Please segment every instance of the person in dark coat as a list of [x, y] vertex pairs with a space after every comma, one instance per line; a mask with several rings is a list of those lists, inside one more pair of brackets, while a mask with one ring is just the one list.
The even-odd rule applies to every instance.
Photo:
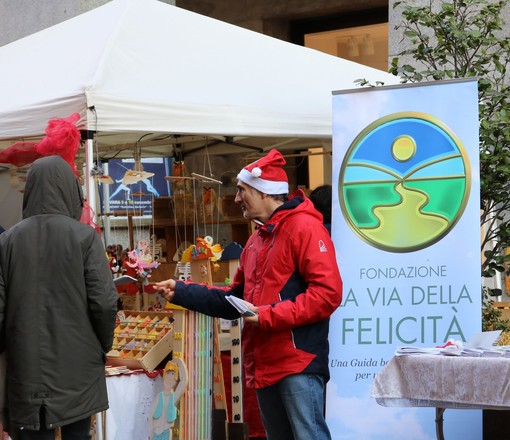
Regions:
[[331, 235], [331, 225], [332, 191], [332, 186], [327, 184], [320, 186], [316, 188], [310, 193], [309, 197], [312, 201], [315, 208], [322, 214], [324, 226], [326, 227]]
[[104, 367], [107, 353], [112, 345], [117, 309], [117, 294], [100, 237], [93, 228], [79, 221], [82, 212], [83, 198], [79, 183], [70, 165], [58, 155], [35, 160], [28, 174], [23, 201], [23, 220], [0, 235], [0, 352], [6, 354], [6, 407], [11, 437], [18, 439], [53, 439], [55, 428], [60, 426], [63, 439], [90, 439], [90, 419], [92, 415], [108, 408], [108, 402]]

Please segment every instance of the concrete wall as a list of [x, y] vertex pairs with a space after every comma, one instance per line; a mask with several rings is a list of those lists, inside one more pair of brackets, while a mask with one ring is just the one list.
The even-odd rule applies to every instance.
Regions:
[[[44, 29], [108, 3], [111, 0], [0, 0], [0, 46], [4, 45]], [[166, 3], [175, 5], [175, 0], [160, 0]]]
[[[160, 0], [166, 3], [175, 5], [188, 10], [278, 38], [289, 41], [289, 21], [322, 17], [337, 16], [379, 8], [388, 7], [389, 19], [389, 55], [390, 59], [404, 48], [401, 33], [393, 28], [402, 20], [399, 10], [393, 7], [397, 0], [313, 0], [289, 0], [285, 1], [265, 0]], [[0, 46], [16, 40], [95, 8], [109, 2], [109, 0], [0, 0]], [[414, 0], [413, 5], [428, 4], [430, 0]], [[504, 13], [504, 18], [510, 23], [510, 7]]]
[[[344, 14], [387, 6], [388, 0], [316, 0], [312, 1], [304, 0], [289, 0], [285, 1], [263, 0], [159, 0], [165, 3], [176, 5], [188, 10], [278, 38], [289, 41], [289, 21], [317, 17], [325, 17]], [[4, 45], [107, 3], [111, 0], [0, 0], [0, 46]]]
[[368, 11], [375, 8], [385, 8], [388, 4], [388, 0], [299, 0], [213, 0], [176, 0], [176, 5], [185, 9], [214, 18], [248, 29], [290, 42], [289, 23], [294, 20], [313, 19], [323, 17], [333, 17], [360, 11]]

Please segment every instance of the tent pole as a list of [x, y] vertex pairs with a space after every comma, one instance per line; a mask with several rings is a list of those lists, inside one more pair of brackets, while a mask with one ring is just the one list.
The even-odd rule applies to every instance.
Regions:
[[[102, 184], [103, 192], [103, 208], [102, 213], [110, 213], [110, 205], [109, 201], [110, 193], [110, 188], [108, 184]], [[113, 242], [111, 239], [111, 222], [109, 216], [103, 216], [103, 222], [104, 228], [103, 232], [104, 234], [106, 244], [112, 244]], [[109, 165], [107, 161], [104, 161], [102, 167], [103, 167], [103, 171], [105, 175], [109, 175]]]
[[90, 206], [93, 210], [93, 220], [97, 225], [97, 201], [95, 187], [95, 182], [91, 172], [94, 165], [94, 145], [93, 140], [91, 136], [87, 136], [86, 149], [85, 174], [84, 178], [85, 182], [85, 187], [86, 197], [88, 202]]

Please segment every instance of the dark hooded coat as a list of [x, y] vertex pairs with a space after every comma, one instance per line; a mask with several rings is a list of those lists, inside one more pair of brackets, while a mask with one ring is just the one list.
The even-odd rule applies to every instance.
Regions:
[[47, 429], [66, 425], [108, 408], [108, 403], [104, 370], [105, 355], [111, 347], [115, 324], [117, 295], [100, 237], [93, 228], [80, 222], [83, 200], [79, 184], [70, 166], [58, 155], [35, 160], [28, 174], [23, 202], [23, 220], [0, 235], [0, 351], [5, 351], [7, 356], [7, 405], [11, 426], [39, 430], [41, 406], [44, 410]]

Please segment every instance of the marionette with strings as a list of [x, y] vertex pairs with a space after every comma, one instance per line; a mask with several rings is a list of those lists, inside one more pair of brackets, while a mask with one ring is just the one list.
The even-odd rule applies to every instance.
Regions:
[[148, 278], [152, 269], [159, 267], [159, 261], [153, 261], [152, 257], [148, 251], [148, 242], [145, 240], [141, 240], [137, 243], [137, 247], [128, 253], [129, 260], [127, 263], [128, 266], [135, 269], [136, 274], [144, 278], [144, 283], [146, 282], [146, 278]]
[[214, 215], [217, 204], [217, 194], [213, 187], [203, 187], [202, 191], [203, 213], [203, 222], [211, 221], [214, 219]]
[[172, 164], [172, 178], [173, 176], [172, 184], [172, 188], [173, 194], [184, 194], [188, 193], [190, 189], [189, 186], [189, 181], [186, 177], [186, 167], [184, 161], [174, 161]]

